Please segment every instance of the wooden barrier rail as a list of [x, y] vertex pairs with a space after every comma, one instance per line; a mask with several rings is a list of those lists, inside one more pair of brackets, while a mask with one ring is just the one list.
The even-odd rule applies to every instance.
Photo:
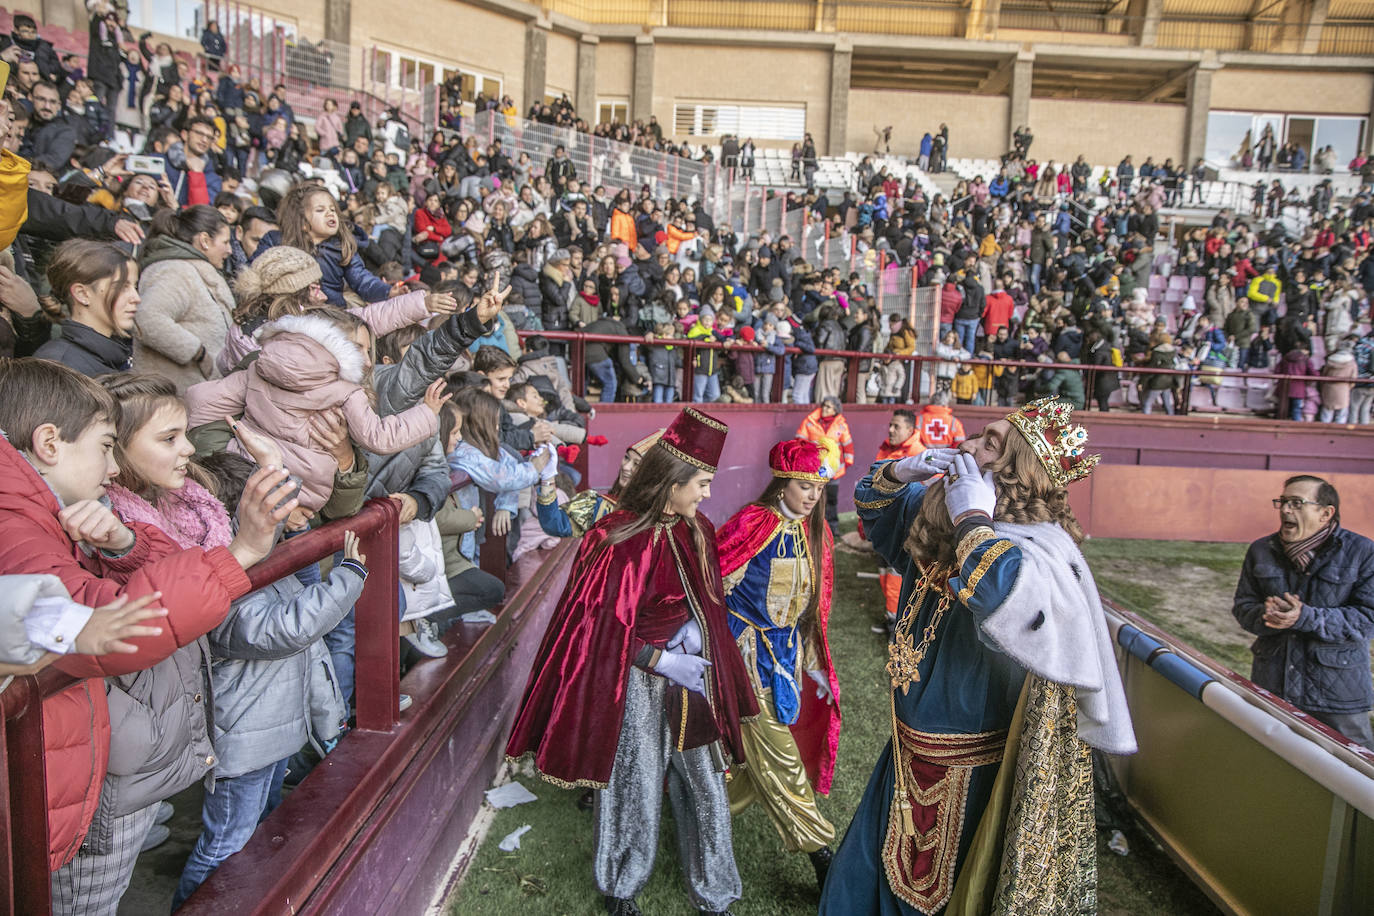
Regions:
[[[398, 556], [398, 513], [390, 500], [372, 500], [353, 518], [333, 522], [301, 537], [283, 542], [265, 559], [247, 571], [252, 586], [257, 589], [342, 550], [344, 530], [353, 530], [359, 537], [361, 551], [367, 556], [369, 577], [356, 606], [356, 728], [345, 740], [366, 741], [370, 734], [388, 732], [396, 722], [398, 702], [399, 635]], [[50, 667], [36, 676], [15, 678], [0, 695], [4, 726], [0, 731], [0, 871], [0, 901], [9, 913], [47, 913], [50, 908], [50, 876], [48, 864], [47, 790], [41, 701], [70, 687], [77, 680]], [[307, 861], [321, 850], [306, 851]], [[298, 882], [292, 885], [293, 892], [303, 886]]]

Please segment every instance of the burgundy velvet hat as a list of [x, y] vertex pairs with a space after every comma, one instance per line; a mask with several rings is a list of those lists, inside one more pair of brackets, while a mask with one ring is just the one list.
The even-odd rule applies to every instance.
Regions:
[[689, 406], [682, 410], [662, 435], [657, 444], [676, 457], [705, 471], [716, 473], [728, 430], [726, 424]]
[[[772, 476], [777, 477], [829, 483], [834, 475], [833, 455], [816, 443], [798, 438], [777, 442], [770, 451], [769, 464]], [[832, 452], [834, 444], [833, 440], [827, 440]]]

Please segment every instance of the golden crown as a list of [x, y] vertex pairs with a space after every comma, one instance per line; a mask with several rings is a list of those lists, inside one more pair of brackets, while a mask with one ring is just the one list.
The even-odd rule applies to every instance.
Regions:
[[1061, 487], [1088, 476], [1100, 461], [1101, 455], [1084, 455], [1088, 439], [1087, 431], [1080, 425], [1071, 425], [1072, 405], [1067, 402], [1048, 397], [1027, 403], [1006, 418], [1022, 433], [1034, 451], [1054, 484]]

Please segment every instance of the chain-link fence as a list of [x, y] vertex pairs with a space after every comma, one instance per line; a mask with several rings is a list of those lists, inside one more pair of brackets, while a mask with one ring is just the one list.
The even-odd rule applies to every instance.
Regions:
[[485, 110], [464, 122], [463, 133], [477, 138], [485, 146], [499, 139], [504, 153], [514, 159], [524, 152], [539, 168], [551, 160], [557, 147], [563, 147], [575, 170], [577, 179], [589, 187], [604, 186], [611, 192], [628, 191], [637, 199], [642, 188], [647, 187], [654, 198], [701, 200], [709, 213], [714, 203], [724, 198], [724, 180], [717, 165], [605, 139], [563, 127], [542, 124]]
[[438, 86], [402, 89], [391, 76], [392, 56], [375, 48], [354, 46], [324, 39], [312, 40], [299, 34], [295, 25], [233, 0], [205, 0], [205, 20], [218, 22], [227, 45], [225, 64], [238, 67], [241, 82], [254, 81], [264, 95], [278, 85], [285, 85], [287, 101], [297, 113], [309, 118], [323, 110], [324, 99], [333, 98], [344, 112], [356, 100], [369, 120], [375, 123], [391, 108], [397, 109], [411, 124], [412, 129], [430, 128], [438, 123]]

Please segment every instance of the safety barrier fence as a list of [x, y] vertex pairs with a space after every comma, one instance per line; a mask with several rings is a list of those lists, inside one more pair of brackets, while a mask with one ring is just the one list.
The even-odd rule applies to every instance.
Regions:
[[613, 195], [623, 190], [638, 200], [642, 189], [647, 187], [654, 198], [694, 199], [703, 201], [709, 209], [727, 196], [723, 192], [729, 179], [716, 164], [663, 153], [577, 131], [571, 128], [537, 123], [488, 109], [464, 121], [462, 134], [477, 138], [484, 148], [497, 140], [501, 141], [502, 151], [515, 162], [521, 153], [528, 153], [535, 170], [543, 171], [558, 147], [562, 145], [576, 172], [576, 179], [590, 191], [599, 185], [605, 186]]
[[[982, 404], [995, 403], [995, 379], [998, 371], [1016, 373], [1019, 379], [1047, 370], [1068, 370], [1081, 374], [1086, 398], [1092, 398], [1098, 373], [1114, 373], [1126, 383], [1122, 395], [1133, 386], [1143, 400], [1145, 379], [1170, 378], [1176, 414], [1187, 414], [1193, 410], [1192, 401], [1196, 388], [1256, 382], [1271, 383], [1272, 400], [1261, 410], [1283, 420], [1288, 416], [1290, 386], [1296, 383], [1316, 384], [1332, 382], [1326, 377], [1224, 369], [1168, 369], [1137, 366], [1100, 366], [1077, 363], [1037, 362], [997, 359], [956, 359], [924, 354], [902, 355], [870, 353], [842, 350], [813, 349], [819, 361], [838, 360], [845, 362], [845, 380], [841, 400], [847, 403], [870, 403], [872, 396], [861, 398], [859, 386], [877, 362], [898, 361], [907, 365], [906, 379], [896, 401], [918, 405], [934, 391], [939, 366], [970, 366], [987, 372], [988, 383], [976, 389]], [[566, 345], [571, 384], [578, 395], [585, 395], [587, 381], [586, 344], [593, 343], [647, 347], [669, 347], [683, 352], [680, 387], [684, 400], [690, 400], [697, 358], [706, 352], [768, 354], [762, 345], [680, 338], [661, 338], [608, 335], [563, 331], [520, 331], [520, 337], [540, 336]], [[782, 354], [771, 354], [775, 360], [771, 403], [782, 403], [786, 360], [804, 351], [787, 346]], [[1137, 406], [1124, 399], [1112, 406]]]
[[[1180, 867], [1224, 912], [1261, 914], [1313, 913], [1324, 916], [1371, 911], [1374, 893], [1374, 754], [1187, 644], [1105, 598], [1103, 602], [1140, 749], [1135, 755], [1109, 759], [1135, 815]], [[1282, 868], [1275, 869], [1269, 851], [1278, 835], [1289, 852]]]

